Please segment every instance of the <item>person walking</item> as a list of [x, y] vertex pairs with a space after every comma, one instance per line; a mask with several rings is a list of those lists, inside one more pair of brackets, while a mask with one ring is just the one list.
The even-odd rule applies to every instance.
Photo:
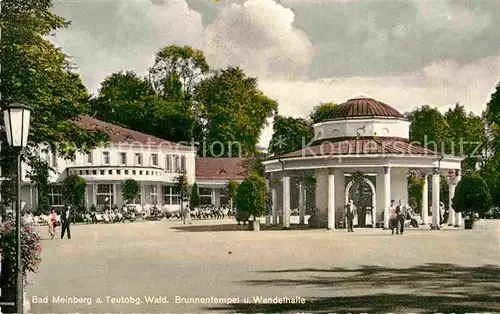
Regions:
[[404, 228], [406, 216], [407, 212], [402, 200], [399, 200], [399, 204], [396, 208], [396, 217], [398, 221], [399, 227], [399, 234], [402, 235], [404, 231]]
[[184, 212], [184, 222], [183, 222], [184, 224], [189, 223], [187, 224], [192, 224], [191, 220], [191, 216], [190, 209], [189, 205], [186, 205]]
[[70, 227], [71, 219], [70, 220], [71, 212], [71, 207], [68, 205], [63, 211], [61, 215], [62, 228], [61, 235], [61, 239], [63, 239], [65, 234], [66, 232], [67, 234], [67, 238], [70, 239], [71, 239]]
[[49, 217], [49, 233], [51, 237], [51, 239], [53, 239], [56, 233], [57, 214], [55, 210], [56, 209], [52, 209], [51, 213]]
[[350, 200], [348, 204], [346, 206], [346, 210], [347, 226], [348, 232], [353, 232], [353, 224], [355, 213], [355, 205], [353, 204], [353, 200]]

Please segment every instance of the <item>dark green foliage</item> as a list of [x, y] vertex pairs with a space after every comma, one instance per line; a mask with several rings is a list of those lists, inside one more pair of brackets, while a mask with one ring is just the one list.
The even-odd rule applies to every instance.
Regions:
[[122, 189], [122, 196], [124, 200], [128, 203], [130, 203], [134, 201], [139, 194], [140, 192], [140, 186], [138, 182], [136, 180], [132, 179], [128, 179], [123, 182], [121, 187]]
[[426, 105], [419, 108], [413, 111], [408, 115], [411, 122], [410, 131], [410, 140], [416, 142], [416, 144], [438, 152], [445, 152], [446, 148], [450, 141], [450, 128], [446, 120], [439, 110]]
[[265, 180], [264, 178], [253, 174], [248, 177], [242, 182], [238, 188], [237, 193], [237, 198], [238, 210], [246, 212], [255, 217], [259, 217], [265, 215], [267, 211], [267, 190]]
[[485, 165], [481, 168], [480, 173], [484, 179], [488, 186], [490, 193], [492, 197], [492, 202], [494, 206], [500, 206], [500, 155], [497, 155], [487, 161]]
[[334, 114], [337, 104], [333, 103], [329, 102], [331, 103], [322, 103], [314, 108], [309, 117], [310, 117], [311, 120], [313, 124], [321, 122], [326, 120], [331, 119], [335, 116]]
[[195, 91], [195, 99], [199, 106], [202, 118], [205, 122], [204, 131], [207, 143], [205, 150], [206, 156], [223, 157], [232, 157], [249, 156], [255, 154], [262, 129], [267, 124], [267, 120], [277, 111], [277, 103], [264, 95], [258, 88], [256, 78], [247, 77], [240, 68], [229, 68], [218, 71], [211, 77], [201, 82]]
[[314, 132], [310, 123], [303, 119], [299, 119], [277, 115], [274, 119], [273, 128], [274, 133], [269, 144], [269, 153], [275, 155], [281, 155], [290, 152], [296, 151], [301, 149], [308, 144], [314, 137]]
[[190, 206], [191, 208], [195, 208], [199, 207], [201, 202], [199, 193], [199, 189], [197, 183], [195, 182], [191, 190], [190, 200]]
[[65, 205], [66, 204], [72, 205], [76, 207], [76, 208], [84, 204], [86, 189], [87, 184], [83, 178], [75, 174], [73, 174], [65, 178], [62, 183], [62, 194]]
[[462, 212], [471, 217], [476, 213], [483, 214], [488, 211], [492, 203], [492, 199], [487, 185], [483, 178], [478, 173], [471, 173], [465, 175], [458, 183], [453, 200], [453, 207], [456, 212]]
[[487, 105], [485, 113], [485, 117], [487, 122], [490, 129], [490, 132], [492, 136], [492, 147], [496, 155], [500, 155], [500, 82], [496, 84], [496, 88], [494, 92], [491, 96], [491, 98]]

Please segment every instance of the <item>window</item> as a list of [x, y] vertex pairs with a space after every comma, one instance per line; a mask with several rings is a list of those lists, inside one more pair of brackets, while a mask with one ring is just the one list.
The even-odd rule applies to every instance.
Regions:
[[174, 171], [177, 172], [181, 170], [180, 158], [179, 155], [175, 155], [174, 158]]
[[88, 164], [92, 164], [93, 162], [93, 156], [91, 151], [90, 154], [89, 152], [86, 156], [86, 159]]
[[142, 154], [138, 153], [137, 152], [134, 156], [134, 159], [135, 165], [142, 165]]
[[96, 192], [97, 198], [97, 205], [105, 205], [106, 203], [106, 198], [109, 198], [107, 204], [109, 205], [114, 204], [113, 184], [98, 184], [97, 189], [97, 194]]
[[151, 204], [155, 204], [154, 205], [158, 204], [158, 192], [157, 185], [151, 185], [150, 188], [150, 200]]
[[62, 187], [59, 185], [53, 185], [48, 187], [48, 194], [49, 202], [50, 206], [61, 206], [63, 205], [62, 194]]
[[226, 188], [221, 188], [220, 191], [220, 206], [229, 205], [229, 200], [227, 196], [227, 192]]
[[181, 200], [180, 193], [180, 191], [177, 187], [173, 186], [162, 186], [163, 202], [163, 204], [172, 205], [179, 205]]
[[104, 170], [100, 170], [100, 175], [104, 175], [105, 173], [105, 171]]
[[103, 164], [109, 165], [110, 163], [110, 153], [108, 152], [103, 152]]
[[127, 161], [127, 156], [125, 152], [121, 152], [120, 155], [120, 164], [122, 165], [126, 165]]
[[119, 170], [116, 170], [116, 174], [119, 175], [121, 174], [121, 170], [117, 169]]
[[172, 155], [166, 155], [165, 158], [165, 172], [172, 172]]
[[210, 188], [199, 188], [200, 202], [203, 205], [211, 205], [212, 203], [212, 189]]
[[156, 154], [151, 154], [151, 165], [156, 166], [158, 166], [158, 155]]
[[186, 171], [186, 156], [182, 155], [181, 158], [181, 164], [180, 166], [182, 171]]
[[52, 167], [56, 168], [58, 164], [57, 161], [57, 156], [56, 152], [53, 152], [52, 155]]

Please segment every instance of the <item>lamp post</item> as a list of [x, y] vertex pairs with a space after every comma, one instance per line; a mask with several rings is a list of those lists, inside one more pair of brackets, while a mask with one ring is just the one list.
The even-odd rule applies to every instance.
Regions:
[[3, 114], [5, 130], [8, 144], [16, 151], [16, 168], [17, 173], [16, 178], [17, 182], [16, 195], [16, 237], [17, 241], [16, 250], [16, 305], [17, 313], [24, 313], [23, 306], [24, 281], [22, 260], [21, 239], [21, 158], [22, 150], [27, 146], [27, 142], [30, 125], [30, 109], [28, 106], [18, 103], [14, 103], [3, 109]]

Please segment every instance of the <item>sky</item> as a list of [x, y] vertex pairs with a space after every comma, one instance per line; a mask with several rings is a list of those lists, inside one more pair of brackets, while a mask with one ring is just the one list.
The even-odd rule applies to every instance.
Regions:
[[[278, 101], [281, 116], [305, 117], [321, 102], [341, 103], [360, 95], [371, 97], [391, 105], [403, 113], [422, 105], [430, 105], [444, 111], [459, 102], [469, 111], [479, 114], [483, 111], [500, 78], [500, 3], [492, 0], [451, 2], [441, 1], [402, 1], [261, 0], [130, 0], [55, 0], [53, 11], [71, 21], [71, 25], [66, 29], [58, 31], [49, 39], [71, 56], [90, 92], [97, 93], [103, 79], [117, 71], [132, 70], [144, 76], [153, 62], [155, 54], [160, 48], [171, 45], [188, 45], [204, 51], [208, 62], [213, 69], [239, 65], [249, 76], [258, 77], [259, 87], [266, 95]], [[266, 148], [272, 135], [272, 125], [263, 130], [260, 145]]]

